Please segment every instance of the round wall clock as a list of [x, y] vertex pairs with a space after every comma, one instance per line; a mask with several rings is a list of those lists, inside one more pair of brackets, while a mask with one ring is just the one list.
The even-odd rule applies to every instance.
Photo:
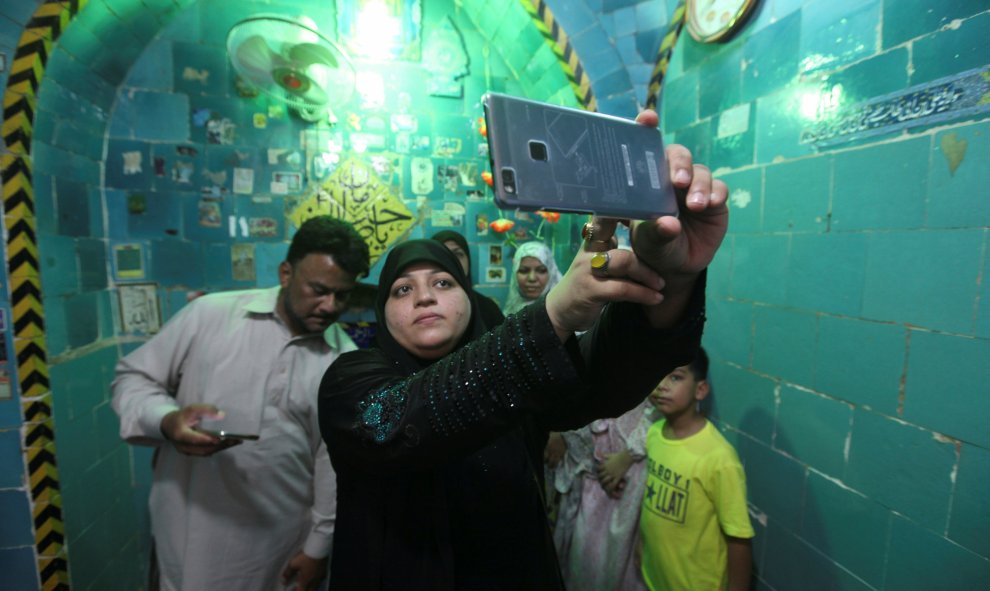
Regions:
[[688, 29], [692, 37], [698, 41], [706, 43], [724, 40], [740, 29], [756, 5], [759, 0], [687, 0], [687, 21]]

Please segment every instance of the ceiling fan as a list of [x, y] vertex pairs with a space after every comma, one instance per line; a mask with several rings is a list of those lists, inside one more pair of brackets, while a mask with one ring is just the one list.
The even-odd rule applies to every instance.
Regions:
[[246, 82], [260, 91], [289, 105], [308, 121], [328, 120], [331, 124], [337, 121], [331, 106], [341, 106], [352, 96], [355, 86], [355, 70], [349, 58], [339, 46], [319, 32], [314, 22], [307, 17], [294, 18], [278, 15], [256, 15], [237, 22], [229, 31], [226, 43], [228, 55], [235, 70]]

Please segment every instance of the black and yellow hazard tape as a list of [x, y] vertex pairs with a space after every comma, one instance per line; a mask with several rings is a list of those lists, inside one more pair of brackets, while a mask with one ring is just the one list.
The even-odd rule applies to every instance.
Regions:
[[663, 82], [674, 48], [681, 33], [686, 20], [686, 0], [681, 0], [674, 10], [666, 32], [659, 47], [648, 88], [646, 100], [646, 107], [650, 109], [656, 109], [662, 87]]
[[543, 0], [520, 0], [523, 5], [532, 18], [536, 27], [546, 40], [557, 57], [566, 76], [570, 83], [576, 97], [584, 109], [592, 111], [597, 111], [597, 104], [589, 77], [585, 71], [567, 35], [554, 17], [549, 8]]
[[4, 221], [7, 236], [6, 251], [17, 381], [24, 425], [23, 445], [32, 509], [37, 570], [44, 591], [68, 589], [70, 584], [59, 481], [55, 450], [55, 434], [46, 350], [32, 179], [31, 146], [38, 91], [53, 46], [71, 21], [86, 4], [86, 0], [47, 0], [39, 5], [25, 26], [9, 64], [9, 73], [2, 101], [0, 172]]

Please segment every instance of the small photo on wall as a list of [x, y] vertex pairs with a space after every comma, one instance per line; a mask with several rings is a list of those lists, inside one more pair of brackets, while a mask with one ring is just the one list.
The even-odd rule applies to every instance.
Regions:
[[255, 267], [255, 251], [254, 244], [250, 243], [240, 243], [231, 245], [232, 278], [236, 281], [255, 281], [256, 276]]
[[486, 268], [485, 281], [488, 283], [505, 283], [507, 275], [505, 267], [490, 267], [492, 266]]
[[118, 286], [118, 291], [123, 333], [131, 333], [152, 334], [157, 332], [160, 328], [160, 314], [157, 293], [157, 284], [151, 283], [136, 283]]
[[494, 266], [498, 266], [502, 265], [503, 261], [503, 251], [501, 245], [489, 245], [488, 250], [488, 260], [489, 264]]

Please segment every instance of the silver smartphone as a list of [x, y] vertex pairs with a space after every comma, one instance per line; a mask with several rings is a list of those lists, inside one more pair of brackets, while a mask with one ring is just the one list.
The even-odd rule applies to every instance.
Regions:
[[196, 427], [197, 430], [213, 435], [221, 439], [258, 440], [260, 436], [260, 425], [257, 421], [234, 416], [228, 415], [220, 418], [201, 417]]
[[648, 219], [678, 214], [677, 200], [670, 180], [660, 131], [632, 121], [598, 113], [563, 107], [497, 93], [488, 93], [481, 99], [484, 108], [495, 199], [500, 208], [585, 213], [619, 219]]

